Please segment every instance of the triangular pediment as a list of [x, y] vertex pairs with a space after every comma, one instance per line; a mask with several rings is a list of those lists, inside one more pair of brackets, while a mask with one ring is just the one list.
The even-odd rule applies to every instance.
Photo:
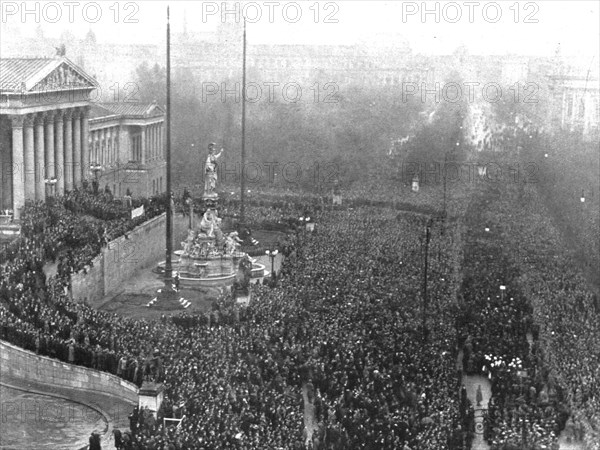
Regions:
[[98, 87], [97, 82], [80, 68], [67, 58], [60, 58], [50, 64], [26, 81], [26, 85], [27, 91], [33, 92], [38, 91], [54, 91], [78, 89], [93, 89]]
[[151, 104], [148, 109], [146, 113], [147, 117], [152, 117], [163, 116], [165, 115], [165, 111], [159, 105], [155, 104]]

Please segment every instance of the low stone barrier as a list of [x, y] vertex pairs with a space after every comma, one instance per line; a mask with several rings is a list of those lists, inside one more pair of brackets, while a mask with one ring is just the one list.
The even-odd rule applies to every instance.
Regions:
[[121, 398], [129, 402], [137, 404], [138, 390], [137, 386], [114, 375], [87, 368], [66, 363], [22, 349], [4, 341], [0, 341], [0, 381], [5, 378], [9, 378], [35, 382], [50, 386], [56, 386], [70, 389], [84, 391], [93, 391]]

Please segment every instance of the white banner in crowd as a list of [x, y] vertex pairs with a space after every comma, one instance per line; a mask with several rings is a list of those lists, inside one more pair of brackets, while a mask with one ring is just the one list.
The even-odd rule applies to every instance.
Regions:
[[131, 218], [133, 219], [140, 216], [144, 215], [144, 205], [141, 206], [132, 210], [131, 213]]

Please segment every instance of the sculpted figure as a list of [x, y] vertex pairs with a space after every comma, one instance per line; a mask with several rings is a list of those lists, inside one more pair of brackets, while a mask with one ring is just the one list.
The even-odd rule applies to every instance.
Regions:
[[215, 150], [216, 144], [214, 143], [210, 143], [208, 148], [209, 152], [206, 160], [205, 167], [205, 176], [204, 197], [214, 197], [218, 194], [216, 192], [217, 176], [217, 161], [223, 152], [223, 148], [217, 155]]
[[214, 235], [215, 226], [217, 225], [216, 215], [213, 211], [209, 209], [204, 214], [200, 223], [200, 231], [210, 237], [213, 237]]
[[188, 229], [188, 235], [185, 241], [181, 243], [185, 254], [189, 254], [192, 250], [195, 237], [195, 231], [190, 229], [189, 231]]
[[227, 255], [231, 255], [237, 251], [240, 246], [242, 242], [242, 241], [238, 236], [238, 232], [234, 231], [229, 234], [226, 238], [226, 248], [225, 250]]

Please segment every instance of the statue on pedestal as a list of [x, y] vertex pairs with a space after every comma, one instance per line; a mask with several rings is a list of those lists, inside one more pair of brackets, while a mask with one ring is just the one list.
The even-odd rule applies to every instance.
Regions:
[[217, 196], [216, 190], [217, 178], [217, 161], [223, 152], [223, 148], [218, 154], [215, 154], [215, 143], [210, 143], [208, 149], [209, 149], [209, 153], [206, 160], [205, 167], [205, 174], [204, 197], [212, 198]]
[[238, 232], [234, 231], [229, 234], [225, 239], [225, 255], [232, 255], [238, 251], [240, 246], [243, 241], [238, 237]]

